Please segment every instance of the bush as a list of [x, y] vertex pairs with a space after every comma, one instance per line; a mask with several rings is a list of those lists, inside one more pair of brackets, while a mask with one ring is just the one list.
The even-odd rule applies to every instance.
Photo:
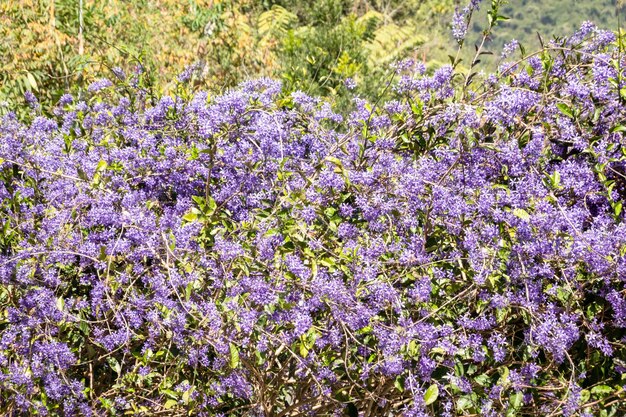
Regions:
[[623, 203], [626, 192], [625, 116], [623, 40], [586, 24], [571, 39], [502, 65], [494, 75], [469, 75], [448, 65], [427, 76], [419, 63], [398, 63], [390, 102], [368, 103], [355, 96], [352, 111], [344, 118], [326, 102], [301, 93], [283, 94], [279, 83], [265, 79], [247, 82], [221, 96], [187, 93], [181, 81], [177, 94], [153, 101], [136, 74], [93, 83], [85, 100], [63, 95], [50, 118], [41, 116], [36, 98], [27, 96], [33, 112], [26, 122], [8, 113], [0, 125], [0, 184], [2, 231], [0, 243], [0, 409], [4, 415], [155, 415], [302, 416], [306, 415], [421, 416], [481, 415], [488, 416], [612, 416], [625, 411], [626, 251]]

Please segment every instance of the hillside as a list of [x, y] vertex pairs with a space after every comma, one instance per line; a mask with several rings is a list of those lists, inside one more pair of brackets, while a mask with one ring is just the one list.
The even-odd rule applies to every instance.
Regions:
[[[502, 22], [496, 31], [493, 40], [493, 46], [499, 48], [505, 43], [512, 39], [516, 39], [530, 50], [541, 47], [537, 36], [538, 32], [544, 39], [567, 36], [577, 30], [584, 21], [592, 21], [600, 28], [612, 30], [618, 30], [618, 21], [616, 11], [615, 0], [553, 0], [549, 1], [533, 0], [513, 0], [503, 7], [501, 13], [511, 20]], [[486, 4], [484, 4], [481, 17], [475, 20], [472, 28], [475, 33], [480, 33], [486, 23]], [[623, 24], [624, 13], [622, 9], [621, 15]]]

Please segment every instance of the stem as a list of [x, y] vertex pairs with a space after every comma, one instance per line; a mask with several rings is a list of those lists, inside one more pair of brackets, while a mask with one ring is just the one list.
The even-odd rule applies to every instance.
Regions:
[[78, 34], [79, 44], [79, 55], [83, 56], [84, 52], [84, 46], [83, 25], [83, 0], [79, 0], [79, 30]]

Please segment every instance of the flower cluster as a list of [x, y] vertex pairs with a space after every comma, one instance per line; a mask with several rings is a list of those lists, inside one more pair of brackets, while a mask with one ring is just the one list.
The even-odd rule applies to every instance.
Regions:
[[216, 98], [202, 92], [149, 100], [145, 91], [123, 78], [95, 82], [84, 97], [63, 96], [50, 118], [42, 115], [34, 97], [28, 97], [34, 112], [27, 122], [9, 114], [0, 121], [0, 408], [5, 415], [159, 415], [300, 416], [607, 415], [625, 412], [626, 348], [626, 226], [622, 206], [626, 193], [626, 109], [623, 80], [626, 61], [608, 33], [586, 28], [575, 44], [552, 45], [489, 76], [465, 81], [449, 66], [430, 74], [409, 64], [397, 67], [393, 101], [371, 104], [355, 97], [352, 110], [341, 113], [326, 102], [302, 93], [284, 94], [279, 83], [265, 79], [250, 81]]

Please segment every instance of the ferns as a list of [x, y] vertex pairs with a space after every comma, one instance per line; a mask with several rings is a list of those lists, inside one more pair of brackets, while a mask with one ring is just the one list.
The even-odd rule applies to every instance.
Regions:
[[397, 59], [405, 53], [417, 47], [425, 42], [425, 37], [417, 33], [417, 28], [408, 25], [404, 26], [399, 26], [393, 23], [379, 27], [374, 33], [374, 39], [365, 46], [369, 51], [369, 59], [374, 64], [378, 64], [387, 63]]
[[281, 6], [277, 5], [273, 5], [271, 9], [260, 14], [258, 20], [258, 31], [261, 36], [268, 36], [272, 35], [277, 36], [284, 35], [288, 30], [292, 28], [294, 23], [298, 20], [297, 16]]
[[384, 19], [384, 15], [374, 10], [372, 10], [367, 12], [363, 15], [358, 18], [357, 22], [361, 27], [363, 31], [363, 39], [370, 41], [374, 40], [375, 36], [375, 32], [379, 25]]

